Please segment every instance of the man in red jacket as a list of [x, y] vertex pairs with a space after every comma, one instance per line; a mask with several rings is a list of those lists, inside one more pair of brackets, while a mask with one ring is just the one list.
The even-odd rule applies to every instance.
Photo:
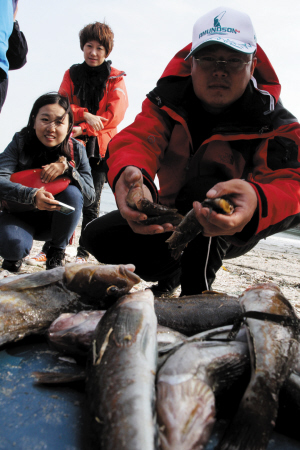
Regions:
[[[94, 221], [87, 227], [84, 237], [88, 249], [102, 263], [131, 262], [135, 264], [137, 273], [147, 281], [159, 281], [153, 289], [155, 293], [170, 292], [181, 283], [181, 295], [197, 294], [210, 287], [223, 259], [242, 255], [252, 248], [260, 239], [291, 227], [300, 222], [300, 176], [299, 149], [300, 127], [295, 117], [285, 110], [279, 100], [280, 86], [275, 73], [265, 54], [257, 44], [252, 22], [248, 15], [229, 8], [220, 7], [202, 16], [194, 25], [192, 46], [187, 46], [172, 59], [154, 90], [149, 93], [135, 122], [116, 136], [109, 146], [108, 179], [115, 194], [119, 210]], [[132, 183], [141, 183], [146, 198], [170, 206], [176, 206], [183, 215], [193, 207], [203, 230], [186, 248], [177, 262], [173, 259], [165, 242], [173, 228], [170, 223], [146, 226], [141, 223], [147, 216], [131, 209], [126, 202], [127, 193]], [[206, 197], [215, 198], [228, 195], [236, 208], [231, 216], [221, 215], [202, 207], [201, 203]], [[153, 180], [157, 173], [160, 188], [158, 193]]]

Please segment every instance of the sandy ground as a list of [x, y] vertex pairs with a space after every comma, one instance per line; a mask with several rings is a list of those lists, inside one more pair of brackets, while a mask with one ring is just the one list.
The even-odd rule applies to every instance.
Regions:
[[[214, 290], [221, 292], [239, 295], [247, 288], [261, 283], [272, 282], [277, 284], [287, 299], [291, 301], [300, 318], [300, 239], [282, 239], [276, 235], [264, 241], [262, 241], [253, 249], [247, 254], [241, 257], [225, 261], [223, 266], [219, 271], [213, 286]], [[76, 230], [75, 245], [68, 246], [66, 254], [66, 263], [75, 261], [76, 250], [80, 233], [80, 224]], [[34, 273], [45, 269], [45, 266], [30, 266], [23, 263], [21, 273]], [[40, 251], [43, 243], [35, 240], [31, 254], [34, 255]], [[151, 284], [143, 281], [134, 289], [143, 289]], [[15, 275], [0, 269], [0, 278]], [[88, 261], [98, 263], [92, 256]], [[180, 290], [179, 288], [173, 296], [179, 296]], [[0, 258], [0, 268], [2, 263], [2, 258]]]

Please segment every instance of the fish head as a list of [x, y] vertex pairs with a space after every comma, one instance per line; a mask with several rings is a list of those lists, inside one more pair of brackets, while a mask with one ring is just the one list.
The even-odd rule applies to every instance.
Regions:
[[124, 265], [92, 265], [70, 264], [65, 267], [64, 282], [67, 288], [79, 294], [83, 294], [101, 300], [108, 298], [118, 298], [128, 293], [133, 286], [141, 281], [139, 276], [134, 273], [135, 268], [132, 264]]
[[154, 305], [154, 297], [153, 292], [149, 289], [145, 289], [147, 290], [140, 290], [129, 294], [124, 296], [118, 300], [118, 306], [124, 306], [125, 304], [129, 307], [135, 308], [138, 304], [138, 302], [148, 303], [152, 308]]

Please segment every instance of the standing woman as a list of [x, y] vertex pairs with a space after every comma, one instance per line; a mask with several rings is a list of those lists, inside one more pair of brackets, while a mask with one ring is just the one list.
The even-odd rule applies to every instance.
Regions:
[[[21, 267], [23, 258], [29, 254], [34, 239], [49, 241], [46, 269], [51, 269], [63, 264], [65, 249], [79, 221], [83, 205], [89, 205], [94, 201], [95, 195], [90, 168], [84, 146], [70, 136], [73, 128], [73, 116], [68, 98], [58, 93], [49, 93], [38, 98], [34, 104], [29, 117], [28, 125], [15, 135], [12, 141], [0, 156], [0, 197], [2, 208], [0, 215], [0, 254], [4, 259], [2, 268], [17, 273]], [[41, 169], [40, 178], [43, 183], [41, 188], [24, 185], [21, 180], [17, 181], [10, 179], [13, 174], [22, 175], [18, 173], [29, 169]], [[70, 184], [66, 188], [53, 196], [50, 187], [61, 174], [70, 179]], [[57, 202], [65, 203], [76, 209], [68, 216], [60, 212], [61, 208]]]
[[[96, 200], [89, 206], [83, 208], [82, 232], [88, 223], [99, 216], [101, 191], [106, 180], [105, 159], [108, 144], [117, 132], [117, 127], [123, 119], [128, 105], [128, 99], [124, 79], [125, 73], [116, 69], [111, 66], [111, 61], [105, 61], [113, 49], [114, 41], [114, 35], [110, 27], [104, 23], [95, 22], [86, 26], [79, 32], [80, 44], [84, 59], [84, 63], [72, 65], [65, 73], [59, 92], [69, 97], [74, 117], [73, 137], [77, 137], [86, 142], [86, 150], [90, 165], [96, 193]], [[85, 262], [90, 255], [83, 246], [81, 233], [76, 262]]]

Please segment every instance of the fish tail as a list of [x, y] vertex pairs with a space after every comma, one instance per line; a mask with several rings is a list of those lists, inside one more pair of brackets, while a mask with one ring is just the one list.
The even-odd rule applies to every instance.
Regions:
[[223, 437], [215, 449], [216, 450], [264, 450], [267, 448], [270, 436], [275, 424], [276, 412], [274, 415], [274, 408], [266, 408], [264, 404], [259, 404], [254, 408], [240, 407], [237, 412], [234, 418], [227, 428]]

